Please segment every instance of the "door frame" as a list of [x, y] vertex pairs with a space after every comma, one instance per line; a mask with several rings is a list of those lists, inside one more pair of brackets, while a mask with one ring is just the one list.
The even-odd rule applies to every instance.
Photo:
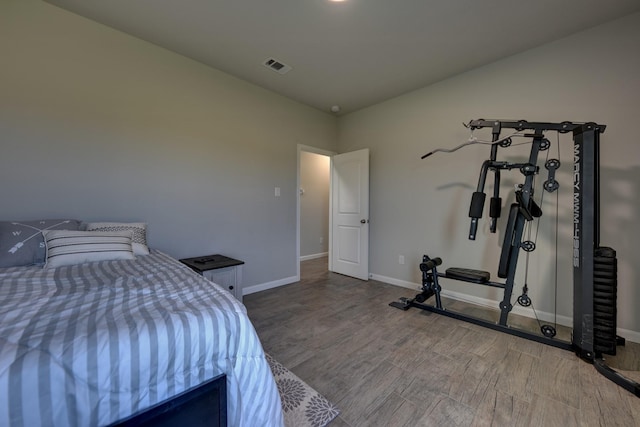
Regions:
[[[308, 152], [328, 156], [331, 163], [334, 155], [339, 153], [302, 144], [297, 144], [297, 168], [296, 191], [296, 281], [300, 281], [300, 223], [300, 188], [301, 180], [300, 176], [301, 156], [301, 152]], [[331, 230], [332, 222], [331, 214], [332, 210], [332, 205], [331, 196], [330, 194], [329, 215], [329, 233], [328, 240], [329, 262], [329, 271], [331, 268], [331, 254], [332, 234]], [[331, 176], [329, 185], [331, 190]]]

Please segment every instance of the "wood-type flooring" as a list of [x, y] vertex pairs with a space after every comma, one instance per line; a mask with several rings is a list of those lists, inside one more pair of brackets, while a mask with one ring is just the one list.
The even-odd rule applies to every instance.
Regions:
[[[404, 312], [387, 305], [402, 296], [414, 297], [414, 291], [371, 280], [366, 282], [327, 271], [326, 258], [301, 262], [301, 282], [245, 296], [244, 303], [267, 352], [338, 406], [342, 413], [331, 426], [633, 426], [640, 426], [640, 399], [599, 374], [592, 365], [578, 358], [574, 353], [414, 308]], [[619, 361], [640, 361], [639, 345], [628, 343], [628, 356], [618, 357]]]

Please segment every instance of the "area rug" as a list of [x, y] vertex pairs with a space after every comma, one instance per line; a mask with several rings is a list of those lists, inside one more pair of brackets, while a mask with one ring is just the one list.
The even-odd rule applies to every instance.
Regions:
[[285, 424], [286, 427], [323, 427], [327, 425], [339, 415], [339, 410], [323, 396], [278, 362], [270, 355], [266, 354], [266, 358], [272, 370], [281, 398]]

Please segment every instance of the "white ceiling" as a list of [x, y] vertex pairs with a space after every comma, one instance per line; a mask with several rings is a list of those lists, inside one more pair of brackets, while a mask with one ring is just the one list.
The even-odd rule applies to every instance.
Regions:
[[[332, 105], [340, 105], [342, 113], [354, 111], [474, 68], [640, 10], [640, 0], [350, 0], [339, 2], [324, 0], [45, 0], [65, 9], [186, 56], [247, 81], [324, 111], [329, 111]], [[261, 65], [270, 56], [294, 68], [284, 76]]]

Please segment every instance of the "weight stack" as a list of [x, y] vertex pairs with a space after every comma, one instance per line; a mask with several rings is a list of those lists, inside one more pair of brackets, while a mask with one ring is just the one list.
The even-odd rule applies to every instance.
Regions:
[[596, 354], [601, 353], [612, 355], [616, 354], [617, 337], [616, 333], [617, 327], [617, 264], [616, 251], [608, 247], [599, 247], [595, 250], [594, 263], [594, 277], [593, 282], [594, 299], [594, 349]]

